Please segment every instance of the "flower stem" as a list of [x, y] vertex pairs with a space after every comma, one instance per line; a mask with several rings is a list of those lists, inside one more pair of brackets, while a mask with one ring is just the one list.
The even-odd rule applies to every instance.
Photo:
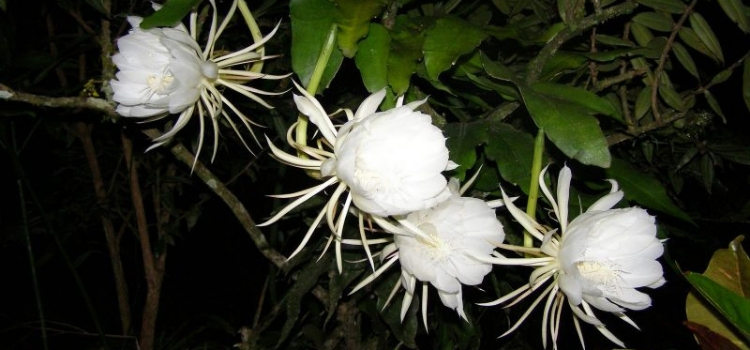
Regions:
[[[539, 174], [541, 173], [542, 163], [542, 157], [544, 149], [544, 145], [545, 135], [544, 130], [540, 128], [535, 139], [533, 157], [531, 171], [531, 175], [526, 213], [528, 215], [533, 219], [535, 216], [536, 207], [539, 194]], [[524, 234], [524, 247], [533, 247], [534, 237], [529, 233], [525, 231]]]
[[[324, 72], [335, 46], [336, 41], [337, 25], [333, 23], [330, 28], [325, 42], [319, 56], [315, 67], [308, 84], [306, 90], [310, 95], [314, 96], [316, 93], [322, 78]], [[308, 120], [307, 116], [300, 114], [298, 117], [298, 124], [296, 128], [295, 141], [302, 146], [306, 146]], [[305, 157], [307, 156], [298, 151], [299, 157]]]
[[[245, 0], [237, 0], [238, 7], [250, 31], [254, 41], [258, 42], [262, 40], [263, 36], [257, 23], [247, 5]], [[250, 71], [253, 72], [259, 72], [263, 69], [264, 60], [261, 59], [257, 61], [251, 66]], [[255, 51], [262, 57], [263, 57], [265, 53], [265, 46], [261, 46]]]

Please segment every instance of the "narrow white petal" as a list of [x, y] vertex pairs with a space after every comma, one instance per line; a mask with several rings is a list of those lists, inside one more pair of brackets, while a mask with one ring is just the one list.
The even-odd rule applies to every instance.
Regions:
[[329, 186], [336, 183], [339, 180], [336, 178], [332, 178], [319, 185], [312, 187], [308, 193], [294, 201], [286, 206], [275, 215], [271, 218], [264, 222], [257, 225], [257, 226], [261, 227], [270, 225], [276, 222], [293, 209], [311, 198], [315, 195]]
[[323, 219], [325, 212], [325, 208], [323, 208], [308, 229], [303, 239], [295, 250], [291, 253], [287, 259], [287, 261], [291, 260], [295, 256], [305, 247], [309, 240], [312, 236], [312, 234]]
[[562, 233], [565, 234], [568, 222], [568, 207], [570, 187], [570, 183], [572, 179], [572, 171], [565, 165], [559, 174], [557, 188], [557, 197], [558, 211], [557, 213]]
[[598, 211], [610, 209], [616, 205], [623, 198], [624, 194], [622, 191], [618, 191], [611, 193], [604, 196], [598, 200], [587, 209], [587, 211]]
[[543, 234], [536, 228], [540, 226], [524, 212], [514, 205], [511, 199], [507, 195], [501, 187], [502, 198], [508, 210], [511, 214], [524, 228], [528, 232], [537, 239], [541, 241], [543, 240]]
[[354, 120], [360, 119], [375, 113], [378, 107], [386, 96], [386, 89], [382, 89], [372, 94], [363, 101], [355, 113]]

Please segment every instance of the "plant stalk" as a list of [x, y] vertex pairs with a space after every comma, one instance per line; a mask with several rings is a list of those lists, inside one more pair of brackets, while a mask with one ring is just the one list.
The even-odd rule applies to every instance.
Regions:
[[[542, 163], [542, 158], [544, 151], [544, 147], [545, 135], [544, 130], [540, 128], [535, 139], [533, 157], [531, 171], [531, 175], [526, 213], [528, 215], [533, 219], [535, 216], [536, 208], [539, 195], [539, 174], [541, 173]], [[534, 237], [528, 232], [524, 231], [524, 247], [533, 247], [534, 241]]]
[[[305, 91], [314, 96], [316, 94], [324, 72], [335, 46], [336, 42], [337, 24], [332, 24], [329, 30], [326, 40], [318, 58], [317, 62]], [[296, 133], [295, 138], [296, 142], [302, 146], [307, 145], [307, 127], [309, 122], [307, 116], [300, 114], [298, 117], [298, 124], [296, 128]], [[302, 152], [298, 152], [298, 156], [306, 158], [308, 156]]]

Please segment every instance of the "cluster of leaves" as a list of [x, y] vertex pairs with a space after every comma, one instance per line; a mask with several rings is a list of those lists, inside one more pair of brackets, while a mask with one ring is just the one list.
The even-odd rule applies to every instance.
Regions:
[[[322, 93], [342, 86], [361, 85], [371, 93], [386, 88], [388, 96], [382, 107], [390, 109], [399, 95], [415, 98], [432, 97], [426, 110], [447, 135], [451, 158], [461, 166], [452, 175], [461, 178], [481, 165], [485, 167], [475, 188], [484, 195], [497, 195], [498, 183], [510, 184], [529, 194], [535, 145], [546, 141], [546, 162], [574, 160], [584, 172], [593, 172], [593, 178], [614, 178], [623, 188], [629, 200], [691, 226], [697, 222], [672, 200], [682, 191], [686, 179], [699, 178], [709, 194], [720, 180], [714, 175], [725, 163], [749, 165], [750, 153], [742, 142], [711, 131], [716, 122], [729, 123], [736, 117], [723, 113], [722, 104], [733, 103], [732, 110], [738, 108], [736, 100], [719, 101], [714, 93], [741, 70], [741, 98], [750, 109], [750, 46], [734, 47], [726, 54], [718, 30], [745, 36], [749, 32], [747, 7], [738, 0], [719, 0], [719, 10], [698, 3], [675, 0], [604, 1], [560, 0], [553, 2], [499, 0], [467, 3], [456, 0], [440, 2], [397, 0], [292, 0], [289, 5], [291, 20], [291, 66], [302, 85], [308, 85], [318, 65], [326, 65], [319, 88]], [[277, 343], [282, 345], [300, 320], [304, 297], [321, 282], [330, 293], [325, 320], [307, 319], [307, 326], [331, 320], [349, 285], [364, 276], [366, 269], [359, 265], [325, 281], [328, 259], [309, 265], [297, 260], [294, 265], [303, 266], [286, 299], [287, 318]], [[398, 341], [410, 347], [416, 346], [415, 309], [402, 324], [392, 307], [378, 313], [396, 276], [391, 274], [388, 283], [380, 283], [377, 301], [359, 300], [359, 308], [371, 318], [375, 333], [383, 336], [381, 318]], [[144, 26], [171, 25], [200, 1], [171, 1], [156, 15], [144, 21]], [[727, 18], [735, 25], [713, 29], [703, 12], [712, 18]], [[450, 334], [469, 347], [460, 327], [447, 332], [444, 326], [438, 337]], [[346, 59], [356, 64], [356, 76], [340, 76]], [[592, 185], [578, 191], [584, 203], [588, 193], [602, 188]], [[305, 325], [310, 342], [323, 337]], [[362, 259], [358, 253], [350, 252], [349, 261]], [[278, 234], [294, 238], [293, 230]], [[362, 342], [375, 346], [369, 339], [363, 334]], [[302, 261], [314, 258], [308, 253]]]
[[[748, 8], [737, 0], [720, 1], [718, 8], [675, 0], [607, 1], [501, 1], [463, 3], [456, 1], [433, 3], [414, 1], [357, 1], [293, 0], [290, 5], [292, 24], [292, 67], [303, 84], [307, 84], [321, 57], [329, 57], [320, 86], [357, 83], [337, 75], [346, 59], [354, 60], [363, 85], [370, 93], [385, 88], [389, 97], [382, 107], [389, 108], [397, 96], [430, 97], [428, 112], [447, 135], [452, 159], [460, 165], [454, 176], [460, 177], [485, 165], [475, 189], [486, 195], [497, 194], [497, 183], [509, 183], [528, 194], [535, 140], [546, 140], [546, 162], [574, 160], [578, 168], [619, 181], [629, 200], [662, 214], [666, 221], [696, 225], [695, 219], [673, 201], [683, 189], [684, 182], [695, 177], [695, 168], [707, 192], [720, 181], [715, 175], [716, 169], [748, 165], [748, 146], [739, 138], [728, 138], [715, 130], [715, 124], [734, 122], [750, 108], [750, 48], [746, 45], [725, 50], [732, 41], [720, 40], [719, 30], [741, 36], [747, 35]], [[742, 93], [719, 100], [713, 91], [722, 91], [727, 81], [740, 81]], [[716, 28], [705, 17], [729, 19], [733, 25]], [[403, 344], [412, 345], [415, 334], [396, 336]], [[731, 104], [734, 115], [727, 116], [721, 106]], [[331, 52], [324, 52], [332, 40], [337, 44]], [[591, 188], [580, 188], [583, 200]]]

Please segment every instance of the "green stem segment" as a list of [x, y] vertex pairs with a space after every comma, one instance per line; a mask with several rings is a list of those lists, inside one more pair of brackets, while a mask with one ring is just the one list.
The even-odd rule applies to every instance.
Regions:
[[[337, 26], [336, 24], [332, 24], [330, 28], [325, 42], [319, 56], [315, 67], [308, 84], [305, 90], [311, 95], [315, 95], [322, 79], [323, 74], [327, 66], [332, 53], [335, 47], [336, 42]], [[298, 117], [298, 124], [296, 130], [295, 139], [298, 144], [304, 146], [306, 145], [308, 120], [307, 116], [300, 114]], [[307, 155], [300, 153], [298, 155], [302, 157]]]
[[[237, 3], [240, 11], [250, 31], [253, 38], [254, 42], [258, 42], [262, 40], [263, 36], [257, 23], [247, 5], [245, 0], [238, 0]], [[256, 73], [261, 71], [263, 67], [264, 62], [262, 59], [257, 61], [251, 66], [250, 71]], [[265, 53], [265, 47], [261, 46], [255, 51], [262, 57]]]
[[[528, 200], [526, 214], [533, 218], [535, 217], [537, 202], [539, 195], [539, 174], [541, 173], [542, 163], [542, 159], [544, 148], [545, 135], [544, 130], [540, 128], [535, 139], [530, 182]], [[524, 232], [524, 247], [533, 247], [534, 237], [527, 232]]]

